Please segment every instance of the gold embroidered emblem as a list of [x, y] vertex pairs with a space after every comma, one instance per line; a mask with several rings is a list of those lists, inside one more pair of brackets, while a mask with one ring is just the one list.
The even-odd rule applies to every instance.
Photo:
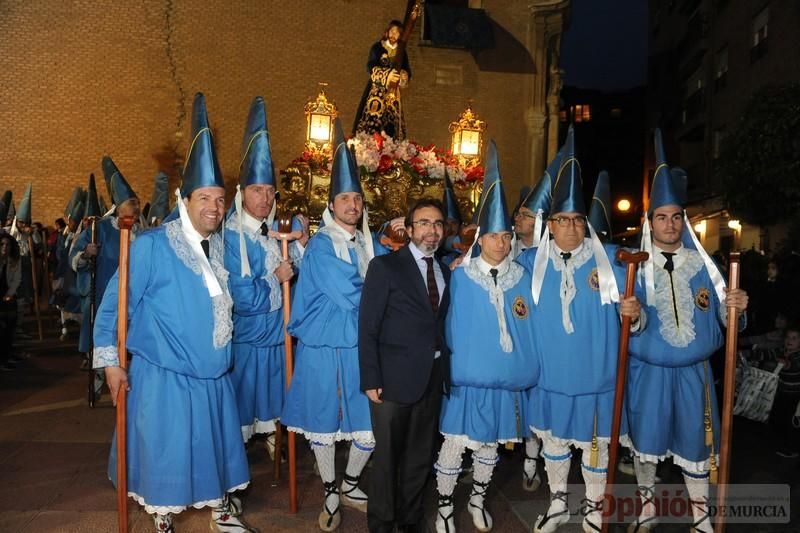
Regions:
[[520, 319], [526, 319], [529, 313], [529, 310], [527, 305], [521, 296], [517, 296], [514, 300], [512, 306], [512, 311], [515, 318]]
[[695, 303], [697, 307], [703, 311], [708, 311], [710, 304], [710, 291], [706, 288], [700, 288], [697, 292], [695, 296]]
[[599, 277], [597, 268], [593, 268], [588, 278], [588, 284], [591, 289], [595, 291], [599, 291]]

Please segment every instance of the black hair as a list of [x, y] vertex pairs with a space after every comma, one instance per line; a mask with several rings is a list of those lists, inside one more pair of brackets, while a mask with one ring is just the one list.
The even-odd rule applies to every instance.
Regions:
[[20, 253], [19, 246], [15, 238], [9, 234], [5, 233], [6, 234], [0, 234], [0, 241], [8, 240], [9, 246], [8, 256], [11, 260], [16, 262], [20, 257]]
[[420, 209], [430, 207], [439, 210], [442, 215], [443, 220], [445, 216], [445, 210], [443, 204], [439, 199], [429, 197], [425, 197], [417, 200], [412, 204], [408, 211], [403, 224], [407, 227], [411, 226], [413, 222], [413, 217], [416, 211]]
[[396, 19], [392, 19], [388, 24], [383, 34], [383, 40], [387, 40], [389, 32], [392, 27], [396, 27], [402, 32], [404, 27], [402, 21]]

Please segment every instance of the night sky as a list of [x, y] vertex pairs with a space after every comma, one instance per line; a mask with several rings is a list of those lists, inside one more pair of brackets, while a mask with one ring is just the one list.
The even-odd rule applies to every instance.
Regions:
[[647, 38], [648, 0], [572, 0], [570, 25], [563, 38], [561, 50], [561, 65], [566, 71], [565, 84], [589, 89], [612, 90], [625, 89], [645, 84], [647, 63]]

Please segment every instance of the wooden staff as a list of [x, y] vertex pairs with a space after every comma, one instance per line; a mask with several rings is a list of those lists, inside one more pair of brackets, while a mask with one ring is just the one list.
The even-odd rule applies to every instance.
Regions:
[[[288, 391], [291, 382], [293, 371], [293, 340], [288, 331], [288, 325], [291, 314], [291, 304], [290, 281], [282, 282], [284, 330], [286, 386]], [[296, 449], [294, 432], [287, 432], [287, 439], [289, 474], [289, 511], [293, 514], [298, 513], [296, 467]], [[291, 232], [292, 222], [291, 216], [284, 215], [278, 218], [278, 232], [269, 231], [271, 236], [281, 241], [282, 257], [285, 262], [289, 260], [288, 244], [290, 240], [296, 240], [302, 237], [302, 232], [298, 231]], [[280, 459], [279, 435], [276, 430], [276, 445], [275, 456], [278, 466]]]
[[[725, 528], [725, 515], [723, 511], [727, 496], [727, 488], [730, 472], [731, 442], [732, 430], [737, 346], [738, 340], [738, 313], [735, 307], [727, 305], [727, 319], [725, 365], [723, 387], [723, 406], [722, 410], [717, 495], [717, 506], [718, 510], [716, 528], [717, 533], [723, 533]], [[729, 263], [729, 275], [728, 286], [729, 290], [739, 289], [739, 281], [740, 254], [735, 252], [730, 254]]]
[[[90, 281], [89, 298], [89, 345], [90, 349], [89, 352], [90, 362], [94, 346], [93, 338], [94, 326], [94, 321], [96, 309], [96, 256], [92, 256], [89, 260]], [[93, 408], [95, 404], [96, 398], [94, 387], [95, 373], [90, 364], [88, 376], [88, 398], [89, 406]], [[96, 217], [91, 217], [90, 236], [90, 240], [91, 244], [97, 244], [96, 227]]]
[[[606, 501], [610, 501], [613, 496], [613, 486], [615, 482], [618, 444], [619, 438], [628, 363], [628, 348], [630, 333], [631, 317], [623, 315], [622, 320], [619, 343], [617, 372], [614, 401], [614, 406], [608, 452], [608, 462], [606, 486]], [[633, 253], [619, 248], [616, 253], [617, 260], [626, 264], [626, 280], [624, 294], [624, 299], [633, 296], [636, 271], [639, 263], [647, 260], [650, 255], [646, 252], [639, 252]], [[604, 517], [602, 525], [603, 533], [608, 530], [608, 522]]]
[[43, 285], [42, 288], [42, 298], [46, 305], [48, 326], [52, 328], [53, 322], [53, 311], [54, 307], [50, 307], [49, 303], [52, 295], [52, 291], [49, 267], [49, 251], [46, 231], [42, 230], [40, 234], [42, 241], [42, 271], [41, 276]]
[[[120, 243], [118, 278], [117, 331], [117, 348], [120, 368], [127, 371], [127, 351], [126, 346], [127, 336], [129, 259], [130, 231], [135, 221], [134, 217], [119, 217]], [[126, 447], [127, 391], [125, 386], [121, 386], [118, 392], [116, 407], [117, 483], [117, 496], [119, 533], [127, 533], [128, 529], [127, 496], [127, 468]]]
[[29, 255], [31, 263], [31, 270], [33, 289], [33, 305], [35, 312], [38, 330], [38, 335], [39, 341], [43, 341], [43, 330], [39, 304], [39, 299], [38, 282], [36, 268], [36, 261], [34, 245], [32, 234], [33, 230], [31, 226], [31, 233], [28, 234], [27, 239], [29, 250]]

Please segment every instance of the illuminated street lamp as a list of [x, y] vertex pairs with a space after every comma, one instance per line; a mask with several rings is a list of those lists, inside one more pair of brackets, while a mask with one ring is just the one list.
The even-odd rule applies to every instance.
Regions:
[[452, 135], [452, 143], [451, 147], [453, 155], [458, 156], [476, 163], [480, 162], [483, 143], [483, 135], [486, 129], [486, 123], [478, 118], [472, 109], [472, 102], [469, 101], [466, 109], [460, 115], [457, 121], [451, 122], [449, 126], [449, 130]]
[[307, 121], [306, 145], [309, 150], [316, 151], [331, 151], [331, 147], [334, 121], [338, 114], [336, 104], [328, 101], [325, 91], [326, 83], [319, 83], [320, 87], [320, 91], [315, 100], [311, 100], [306, 103], [304, 109]]
[[621, 198], [617, 203], [616, 206], [619, 211], [623, 213], [627, 213], [631, 208], [632, 206], [631, 201], [625, 198]]

